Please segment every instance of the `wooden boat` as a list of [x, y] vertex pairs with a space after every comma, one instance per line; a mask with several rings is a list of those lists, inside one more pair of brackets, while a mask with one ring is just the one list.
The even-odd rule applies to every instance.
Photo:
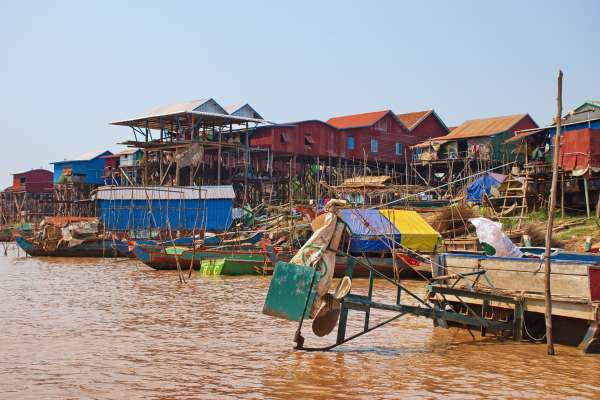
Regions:
[[130, 254], [127, 242], [119, 240], [97, 239], [87, 240], [80, 244], [74, 246], [60, 245], [53, 249], [47, 249], [41, 244], [22, 236], [18, 236], [15, 238], [18, 245], [30, 256], [72, 257], [129, 257]]
[[[520, 258], [488, 256], [477, 254], [465, 254], [445, 253], [438, 256], [433, 268], [433, 279], [439, 282], [432, 286], [432, 302], [440, 304], [440, 308], [451, 307], [456, 311], [461, 310], [467, 305], [485, 318], [514, 319], [516, 335], [519, 339], [524, 331], [532, 340], [540, 340], [544, 335], [544, 314], [545, 308], [544, 287], [545, 265], [540, 257], [524, 257]], [[579, 345], [586, 352], [600, 351], [600, 313], [598, 306], [600, 299], [600, 257], [583, 253], [557, 252], [552, 256], [551, 279], [553, 330], [556, 342]], [[461, 291], [471, 296], [461, 298]], [[441, 293], [443, 297], [438, 297], [437, 293]]]
[[154, 269], [159, 270], [173, 270], [177, 269], [178, 263], [181, 268], [189, 268], [191, 263], [193, 269], [200, 270], [202, 260], [228, 258], [241, 260], [246, 259], [253, 260], [261, 257], [264, 261], [269, 259], [267, 251], [256, 247], [223, 247], [196, 249], [181, 247], [171, 249], [160, 245], [153, 245], [137, 243], [134, 247], [134, 252], [137, 258], [145, 264]]
[[[249, 235], [241, 235], [241, 236], [234, 232], [224, 236], [212, 234], [203, 238], [203, 246], [207, 247], [222, 246], [247, 245], [256, 245], [263, 237], [263, 232], [255, 232]], [[184, 236], [168, 240], [159, 241], [153, 240], [137, 240], [135, 241], [144, 244], [159, 244], [165, 246], [184, 246], [191, 247], [194, 241], [200, 240], [200, 235], [196, 235], [195, 239], [191, 236]]]
[[202, 275], [214, 276], [213, 275], [229, 276], [250, 275], [269, 275], [273, 273], [273, 266], [269, 259], [264, 257], [260, 254], [256, 254], [254, 255], [247, 255], [240, 258], [232, 257], [228, 257], [217, 259], [206, 259], [201, 261], [201, 267], [199, 273]]
[[[550, 255], [551, 260], [562, 261], [570, 261], [591, 262], [600, 263], [600, 254], [577, 252], [569, 251], [557, 248], [552, 248]], [[533, 255], [538, 257], [542, 256], [545, 252], [545, 247], [519, 247], [520, 250], [527, 255]]]
[[[178, 261], [181, 268], [189, 268], [191, 263], [193, 269], [197, 270], [201, 268], [203, 260], [212, 259], [223, 259], [236, 260], [236, 262], [247, 261], [247, 265], [252, 268], [261, 264], [260, 274], [270, 275], [273, 271], [273, 265], [266, 251], [256, 247], [225, 247], [198, 249], [194, 251], [190, 248], [165, 248], [165, 246], [136, 243], [134, 250], [136, 257], [145, 264], [156, 270], [176, 270]], [[365, 277], [369, 276], [369, 270], [364, 264], [370, 264], [379, 272], [389, 277], [394, 276], [394, 269], [392, 257], [356, 257], [359, 262], [355, 263], [353, 277]], [[426, 276], [430, 275], [430, 265], [421, 265], [408, 267], [400, 261], [398, 270], [400, 278], [417, 277], [421, 274]], [[347, 263], [347, 257], [337, 256], [334, 275], [338, 277], [344, 277]], [[287, 261], [293, 256], [287, 251], [277, 250], [275, 256], [279, 259]]]

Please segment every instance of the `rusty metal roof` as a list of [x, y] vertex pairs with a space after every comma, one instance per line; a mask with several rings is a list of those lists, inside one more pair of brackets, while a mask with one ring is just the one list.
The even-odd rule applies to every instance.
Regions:
[[382, 111], [365, 113], [342, 116], [330, 118], [327, 123], [339, 129], [343, 129], [363, 127], [368, 127], [373, 125], [384, 117], [392, 111], [388, 110], [384, 110]]
[[431, 147], [435, 145], [440, 145], [445, 143], [449, 141], [450, 140], [447, 140], [445, 136], [442, 137], [432, 138], [425, 141], [421, 143], [411, 146], [411, 148], [426, 148]]
[[531, 129], [520, 131], [517, 132], [516, 135], [504, 141], [504, 143], [509, 143], [513, 142], [518, 141], [527, 137], [538, 134], [547, 130], [547, 128], [534, 128], [536, 129]]
[[464, 123], [453, 130], [443, 138], [448, 139], [456, 139], [482, 137], [491, 136], [508, 131], [519, 122], [528, 116], [528, 114], [515, 114], [517, 115], [512, 115], [488, 118], [477, 119], [465, 121]]

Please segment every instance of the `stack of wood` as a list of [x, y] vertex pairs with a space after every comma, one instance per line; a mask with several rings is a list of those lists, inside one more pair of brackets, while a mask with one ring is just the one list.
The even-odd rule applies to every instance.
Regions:
[[393, 193], [400, 196], [416, 194], [422, 192], [427, 189], [425, 186], [417, 185], [395, 185], [391, 183], [392, 179], [390, 176], [384, 175], [378, 176], [359, 176], [346, 179], [339, 186], [331, 186], [321, 180], [321, 185], [326, 189], [331, 191], [337, 195], [340, 195], [350, 193], [360, 193], [365, 191], [371, 196], [389, 193]]
[[458, 203], [443, 208], [436, 212], [430, 213], [424, 216], [425, 220], [437, 231], [440, 233], [443, 238], [453, 238], [466, 235], [474, 232], [474, 228], [470, 226], [468, 220], [471, 218], [478, 217], [479, 213], [474, 209], [468, 206], [464, 203]]

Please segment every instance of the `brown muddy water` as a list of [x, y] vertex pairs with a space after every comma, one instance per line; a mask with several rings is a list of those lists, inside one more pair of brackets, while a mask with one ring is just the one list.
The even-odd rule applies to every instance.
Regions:
[[[557, 346], [558, 357], [545, 356], [545, 345], [514, 342], [491, 337], [474, 340], [463, 330], [433, 328], [431, 321], [423, 318], [405, 317], [328, 353], [305, 353], [292, 350], [295, 323], [273, 319], [261, 314], [262, 304], [270, 281], [267, 277], [208, 278], [195, 276], [186, 284], [179, 284], [176, 273], [154, 271], [135, 261], [100, 259], [38, 259], [18, 257], [13, 253], [0, 257], [0, 399], [46, 399], [89, 398], [105, 399], [270, 398], [321, 399], [344, 398], [411, 398], [454, 399], [503, 398], [562, 398], [585, 399], [600, 398], [600, 356], [585, 356], [573, 348]], [[384, 282], [377, 282], [375, 292], [380, 300], [393, 301], [394, 289]], [[330, 344], [334, 336], [316, 340], [305, 328], [306, 345]], [[366, 280], [354, 280], [354, 291], [366, 291]], [[362, 322], [358, 313], [351, 319], [355, 331]], [[422, 284], [415, 281], [407, 285], [422, 294]], [[372, 316], [372, 324], [390, 314]]]

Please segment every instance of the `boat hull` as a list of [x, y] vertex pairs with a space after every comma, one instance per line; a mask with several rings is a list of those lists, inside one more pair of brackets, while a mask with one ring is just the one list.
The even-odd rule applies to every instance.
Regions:
[[21, 236], [16, 236], [16, 243], [30, 256], [57, 257], [129, 257], [130, 254], [127, 243], [121, 241], [103, 240], [98, 240], [88, 241], [72, 247], [62, 246], [52, 250], [47, 250], [35, 243]]
[[259, 254], [255, 256], [249, 256], [239, 259], [227, 257], [220, 259], [207, 259], [202, 261], [200, 270], [200, 274], [206, 276], [212, 276], [216, 275], [227, 276], [256, 275], [267, 275], [273, 273], [272, 263], [266, 258]]
[[[273, 274], [273, 265], [266, 252], [258, 249], [254, 251], [244, 249], [224, 250], [209, 249], [193, 251], [187, 250], [178, 255], [166, 253], [163, 247], [158, 245], [136, 244], [134, 251], [137, 258], [149, 267], [158, 270], [176, 270], [179, 262], [180, 268], [189, 269], [191, 263], [192, 269], [199, 270], [203, 260], [216, 259], [227, 259], [239, 262], [245, 261], [249, 265], [256, 266], [261, 265], [261, 274]], [[394, 276], [393, 258], [371, 258], [367, 260], [358, 256], [359, 261], [369, 262], [377, 271], [386, 276], [390, 277]], [[430, 275], [429, 265], [427, 269], [417, 268], [398, 268], [400, 278], [418, 277], [422, 275]], [[347, 257], [336, 257], [334, 277], [343, 277], [346, 273]], [[365, 277], [369, 276], [370, 269], [358, 261], [353, 268], [353, 277]], [[288, 262], [291, 257], [289, 253], [278, 253], [276, 258]], [[255, 260], [258, 255], [259, 261]]]
[[178, 266], [185, 269], [189, 269], [191, 264], [192, 269], [199, 270], [203, 260], [227, 258], [233, 260], [252, 260], [258, 257], [266, 262], [270, 263], [267, 253], [261, 250], [218, 249], [187, 250], [178, 255], [166, 253], [161, 245], [154, 245], [136, 244], [134, 247], [134, 253], [139, 260], [151, 268], [158, 270], [176, 270]]

